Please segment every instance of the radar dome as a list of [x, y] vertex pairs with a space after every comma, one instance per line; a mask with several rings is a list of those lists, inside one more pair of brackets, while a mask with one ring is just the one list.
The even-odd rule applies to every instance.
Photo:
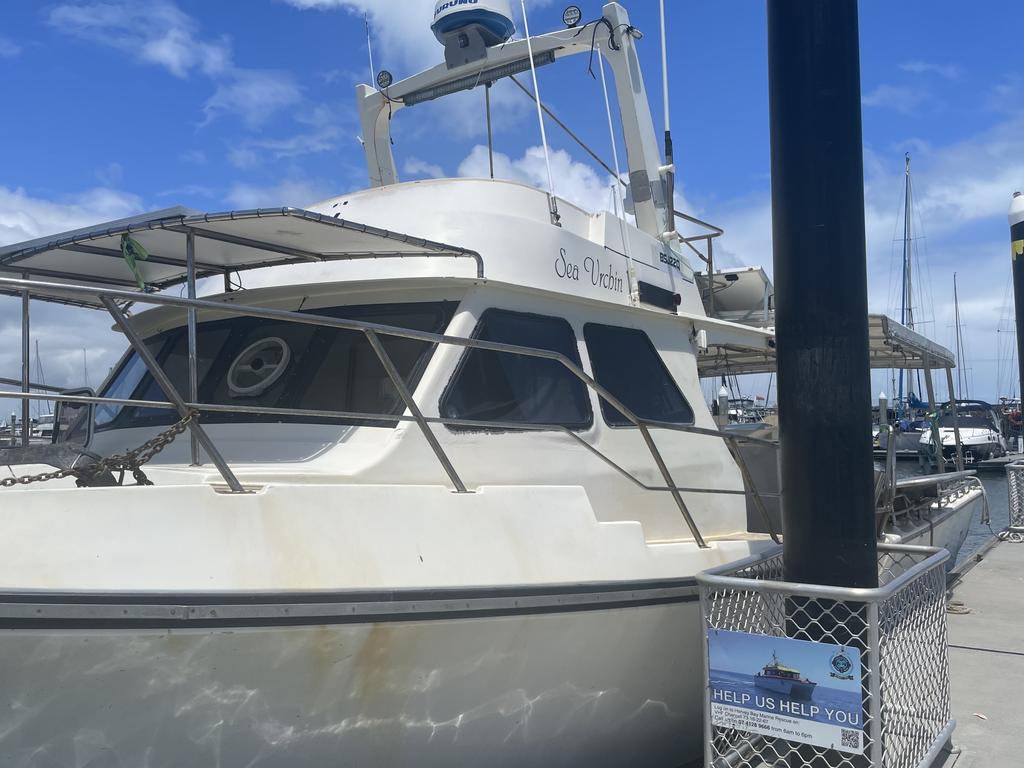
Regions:
[[451, 35], [474, 25], [479, 29], [485, 45], [490, 46], [499, 45], [507, 41], [516, 32], [509, 0], [438, 0], [435, 6], [434, 19], [431, 28], [439, 42], [444, 43]]

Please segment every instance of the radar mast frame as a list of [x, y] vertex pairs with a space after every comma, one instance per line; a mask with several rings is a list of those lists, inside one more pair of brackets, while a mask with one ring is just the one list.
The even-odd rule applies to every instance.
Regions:
[[[667, 176], [674, 168], [663, 164], [636, 47], [640, 34], [630, 23], [627, 11], [617, 2], [604, 5], [602, 17], [587, 24], [487, 48], [485, 58], [450, 69], [443, 63], [398, 82], [383, 91], [364, 84], [356, 87], [364, 148], [371, 187], [380, 187], [400, 183], [392, 149], [390, 122], [394, 113], [403, 108], [488, 83], [523, 70], [514, 67], [523, 63], [528, 70], [530, 47], [537, 66], [573, 55], [596, 53], [607, 60], [612, 69], [627, 154], [629, 185], [638, 229], [665, 242], [679, 238], [672, 221], [672, 201], [667, 200]], [[594, 26], [606, 26], [607, 34], [600, 33]]]

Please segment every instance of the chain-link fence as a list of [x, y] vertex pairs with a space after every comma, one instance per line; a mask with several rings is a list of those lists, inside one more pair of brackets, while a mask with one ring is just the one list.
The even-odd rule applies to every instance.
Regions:
[[1007, 465], [1006, 470], [1007, 474], [1009, 519], [1007, 529], [1000, 534], [1001, 539], [1018, 543], [1024, 541], [1024, 462], [1016, 462]]
[[[945, 550], [901, 545], [879, 545], [879, 588], [851, 589], [784, 583], [781, 549], [700, 574], [701, 600], [706, 629], [827, 643], [860, 651], [862, 735], [843, 731], [858, 742], [863, 754], [807, 744], [783, 738], [713, 724], [710, 676], [705, 699], [705, 765], [709, 768], [751, 768], [807, 766], [817, 768], [916, 768], [929, 765], [950, 738], [954, 725], [949, 710], [949, 681], [945, 605]], [[705, 644], [705, 672], [710, 674], [708, 648]]]

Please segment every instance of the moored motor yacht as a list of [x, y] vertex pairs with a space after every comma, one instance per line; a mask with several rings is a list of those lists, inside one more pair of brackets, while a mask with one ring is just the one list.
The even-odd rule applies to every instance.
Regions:
[[[66, 766], [98, 759], [140, 763], [323, 765], [342, 754], [354, 764], [395, 765], [561, 765], [682, 764], [700, 755], [700, 619], [694, 573], [772, 546], [771, 537], [747, 532], [743, 471], [703, 404], [695, 368], [697, 349], [727, 343], [767, 351], [772, 334], [705, 316], [677, 235], [636, 52], [639, 36], [622, 7], [613, 2], [589, 25], [479, 49], [475, 60], [446, 63], [401, 82], [358, 91], [372, 188], [296, 209], [204, 213], [172, 209], [7, 247], [0, 262], [31, 280], [2, 279], [4, 291], [105, 310], [131, 346], [98, 393], [67, 393], [59, 403], [57, 444], [8, 451], [0, 548], [0, 673], [13, 706], [0, 715], [3, 751], [17, 766], [41, 758]], [[391, 116], [425, 99], [593, 50], [611, 64], [628, 152], [633, 217], [584, 210], [548, 192], [508, 181], [461, 179], [398, 183], [388, 133]]]
[[[937, 422], [937, 434], [943, 465], [955, 465], [957, 456], [957, 441], [959, 438], [964, 461], [969, 464], [1006, 455], [1008, 448], [1007, 440], [1003, 433], [1003, 420], [999, 411], [987, 402], [975, 400], [958, 400], [954, 403], [945, 403], [940, 407]], [[924, 461], [936, 461], [935, 436], [930, 431], [920, 436], [918, 452]]]
[[[0, 249], [0, 265], [32, 279], [0, 278], [2, 290], [106, 311], [130, 347], [96, 396], [79, 392], [61, 397], [54, 445], [9, 451], [0, 529], [0, 674], [13, 705], [0, 714], [0, 740], [11, 762], [320, 765], [344, 759], [355, 765], [683, 765], [701, 755], [701, 624], [694, 573], [772, 547], [772, 533], [751, 532], [745, 500], [763, 506], [736, 445], [766, 445], [717, 431], [700, 392], [696, 359], [721, 348], [770, 355], [772, 332], [707, 316], [675, 230], [668, 166], [660, 155], [636, 53], [639, 36], [621, 5], [609, 2], [598, 21], [491, 47], [468, 20], [446, 63], [406, 80], [358, 91], [371, 188], [299, 208], [211, 213], [170, 209]], [[398, 183], [389, 124], [405, 107], [594, 49], [611, 64], [628, 156], [633, 216], [583, 210], [549, 191], [487, 178]]]

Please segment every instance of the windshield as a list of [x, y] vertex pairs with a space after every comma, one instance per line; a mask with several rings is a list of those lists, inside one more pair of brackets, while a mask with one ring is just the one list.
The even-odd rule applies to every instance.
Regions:
[[[994, 429], [990, 420], [981, 414], [976, 412], [966, 414], [962, 413], [958, 415], [956, 426], [962, 429]], [[954, 421], [952, 415], [944, 415], [938, 419], [938, 426], [941, 428], [954, 428]]]
[[[199, 397], [201, 403], [399, 415], [405, 406], [363, 332], [244, 317], [199, 324], [196, 341]], [[309, 313], [437, 333], [444, 332], [455, 310], [455, 301], [401, 304], [352, 306], [313, 310]], [[188, 399], [187, 331], [183, 326], [150, 338], [145, 342], [181, 395]], [[168, 400], [136, 354], [130, 353], [101, 394], [107, 397], [160, 401]], [[96, 431], [173, 424], [179, 416], [170, 409], [105, 405], [97, 408]], [[379, 339], [411, 391], [415, 388], [434, 347], [431, 343], [380, 334]], [[292, 422], [395, 426], [395, 420], [330, 419], [313, 417], [204, 412], [203, 423]]]

